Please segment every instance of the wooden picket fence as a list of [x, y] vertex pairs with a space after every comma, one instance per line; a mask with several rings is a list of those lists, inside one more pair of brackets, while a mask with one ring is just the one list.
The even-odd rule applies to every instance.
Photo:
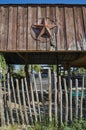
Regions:
[[[82, 118], [86, 119], [86, 88], [85, 77], [82, 77], [80, 81], [78, 78], [72, 79], [69, 75], [67, 78], [62, 76], [58, 76], [54, 71], [52, 74], [50, 69], [49, 69], [47, 78], [43, 77], [40, 72], [39, 72], [38, 76], [35, 76], [35, 74], [30, 74], [30, 79], [28, 80], [25, 78], [18, 79], [14, 78], [9, 74], [8, 73], [5, 79], [6, 80], [1, 81], [0, 84], [0, 125], [3, 126], [16, 123], [21, 124], [27, 124], [31, 125], [35, 123], [34, 122], [38, 121], [43, 122], [43, 120], [48, 118], [51, 122], [53, 119], [53, 118], [60, 123], [65, 122], [67, 123], [72, 121], [75, 118]], [[81, 82], [81, 86], [80, 87], [79, 82]]]

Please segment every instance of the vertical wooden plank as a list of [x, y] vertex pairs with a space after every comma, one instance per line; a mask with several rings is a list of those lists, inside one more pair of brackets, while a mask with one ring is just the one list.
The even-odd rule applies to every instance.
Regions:
[[23, 102], [24, 110], [25, 117], [26, 123], [26, 124], [30, 123], [28, 121], [27, 111], [27, 108], [25, 98], [25, 92], [24, 87], [24, 83], [23, 79], [21, 79], [22, 91]]
[[8, 37], [8, 42], [7, 49], [10, 50], [16, 50], [16, 41], [17, 33], [16, 35], [17, 29], [17, 7], [15, 6], [9, 6], [9, 23], [8, 28], [9, 26]]
[[36, 7], [34, 6], [30, 6], [29, 4], [28, 9], [28, 39], [27, 50], [36, 50], [36, 41], [31, 35], [31, 29], [32, 23], [33, 25], [36, 21]]
[[76, 35], [77, 49], [80, 50], [84, 50], [84, 40], [85, 36], [84, 31], [83, 22], [82, 11], [81, 7], [74, 7], [74, 15], [75, 27]]
[[27, 98], [28, 102], [30, 115], [31, 123], [33, 123], [33, 119], [32, 114], [30, 101], [30, 97], [27, 85], [27, 81], [25, 77], [24, 81], [25, 79], [25, 85]]
[[84, 29], [85, 36], [84, 41], [84, 50], [86, 50], [86, 6], [82, 6], [83, 19]]
[[16, 96], [14, 87], [13, 78], [11, 75], [11, 82], [12, 86], [13, 94], [14, 101], [16, 110], [14, 111], [16, 111], [16, 115], [18, 123], [19, 125], [19, 118], [17, 106]]
[[54, 74], [54, 78], [55, 90], [54, 88], [55, 94], [55, 120], [57, 124], [58, 118], [58, 112], [57, 99], [57, 77], [55, 71]]
[[65, 7], [65, 19], [66, 29], [67, 43], [67, 49], [70, 50], [76, 50], [76, 46], [75, 35], [74, 25], [73, 12], [73, 8], [71, 7]]
[[22, 111], [23, 109], [21, 105], [20, 92], [19, 88], [19, 84], [18, 79], [16, 79], [16, 83], [17, 93], [19, 106], [21, 116], [22, 122], [23, 125], [24, 123], [24, 116]]
[[[53, 24], [52, 25], [56, 23], [56, 7], [54, 6], [46, 6], [46, 12], [47, 22], [48, 20], [49, 24]], [[56, 46], [57, 42], [57, 38], [55, 32], [56, 32], [56, 28], [53, 28], [51, 31], [52, 35], [51, 39], [48, 41], [47, 39], [46, 43], [47, 41], [47, 50], [52, 51], [56, 50], [57, 44]]]
[[77, 120], [78, 116], [78, 79], [75, 79], [76, 87], [75, 85], [76, 89], [76, 115], [75, 115]]
[[64, 22], [64, 8], [61, 6], [57, 6], [56, 9], [56, 13], [57, 25], [58, 29], [57, 36], [57, 49], [60, 50], [65, 50], [66, 48], [66, 44], [65, 37], [64, 32], [65, 34], [64, 29], [65, 29], [64, 24], [65, 20]]
[[[42, 22], [43, 18], [46, 18], [46, 7], [44, 6], [39, 7], [38, 5], [38, 14], [37, 18], [38, 20], [38, 24], [40, 24]], [[43, 41], [39, 41], [38, 44], [38, 50], [46, 50], [47, 48], [47, 44], [50, 44], [46, 42], [48, 41], [46, 39]], [[40, 12], [39, 13], [39, 11], [40, 11]]]
[[27, 6], [23, 6], [19, 5], [18, 8], [18, 23], [17, 30], [18, 28], [17, 33], [17, 50], [26, 50], [26, 38], [27, 40], [26, 36], [27, 38], [26, 32], [27, 34]]
[[[45, 19], [46, 17], [46, 11], [45, 13], [46, 9], [44, 5], [43, 7], [38, 5], [37, 8], [37, 15], [36, 20], [37, 18], [37, 23], [35, 24], [41, 24], [44, 17]], [[37, 41], [37, 50], [46, 50], [46, 40], [42, 41], [40, 40], [41, 41]]]
[[1, 13], [0, 17], [1, 21], [0, 19], [0, 36], [1, 34], [0, 39], [0, 50], [6, 50], [6, 49], [8, 42], [8, 7], [2, 6], [0, 8], [0, 15]]
[[83, 103], [84, 91], [84, 76], [82, 79], [82, 86], [81, 95], [80, 108], [80, 117], [82, 120], [83, 114]]
[[37, 114], [35, 105], [34, 98], [34, 92], [33, 91], [32, 80], [30, 76], [30, 84], [31, 92], [32, 102], [34, 114], [36, 123], [38, 119], [37, 118]]
[[64, 83], [65, 94], [66, 102], [66, 108], [65, 117], [65, 121], [67, 125], [68, 119], [68, 94], [67, 90], [66, 79], [63, 79]]
[[62, 91], [61, 80], [61, 76], [59, 76], [59, 82], [58, 80], [59, 84], [59, 88], [60, 100], [60, 122], [62, 125], [63, 120], [63, 116], [62, 113], [63, 115], [62, 110], [63, 112], [62, 107], [62, 101], [63, 103], [62, 98]]
[[33, 78], [34, 86], [36, 94], [36, 98], [38, 107], [39, 119], [41, 123], [41, 114], [39, 102], [39, 98], [37, 88], [36, 82], [34, 74], [33, 73]]
[[51, 70], [49, 68], [48, 73], [48, 82], [49, 94], [49, 120], [52, 121], [52, 91], [51, 78]]
[[69, 84], [70, 82], [70, 121], [72, 121], [72, 80], [71, 78]]
[[12, 96], [11, 98], [11, 94], [10, 81], [10, 77], [9, 72], [7, 76], [8, 86], [7, 84], [8, 90], [8, 98], [9, 106], [10, 116], [12, 124], [14, 124], [13, 114], [12, 110], [11, 101]]

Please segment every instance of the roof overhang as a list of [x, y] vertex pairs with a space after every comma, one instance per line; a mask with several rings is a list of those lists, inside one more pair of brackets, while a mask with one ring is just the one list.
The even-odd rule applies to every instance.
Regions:
[[73, 67], [82, 67], [86, 68], [86, 51], [68, 51], [70, 52], [66, 51], [60, 51], [56, 52], [5, 52], [4, 54], [7, 64], [22, 64], [22, 65], [27, 63], [28, 64], [60, 64]]

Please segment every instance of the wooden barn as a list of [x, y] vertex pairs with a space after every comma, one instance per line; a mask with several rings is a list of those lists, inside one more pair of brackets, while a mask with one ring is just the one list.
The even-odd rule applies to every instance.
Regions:
[[[86, 68], [86, 0], [81, 1], [77, 0], [72, 2], [65, 0], [64, 1], [60, 0], [5, 0], [1, 0], [0, 3], [0, 52], [4, 54], [7, 64], [26, 64], [24, 65], [33, 64], [55, 64], [58, 66], [59, 64], [63, 66], [67, 69], [71, 67], [82, 67]], [[2, 104], [0, 108], [0, 115], [1, 125], [10, 124], [10, 123], [14, 124], [16, 122], [22, 124], [24, 123], [29, 124], [33, 124], [33, 119], [38, 120], [42, 120], [41, 116], [40, 116], [44, 109], [49, 117], [50, 121], [52, 120], [53, 112], [55, 115], [55, 119], [59, 119], [61, 123], [65, 120], [67, 123], [70, 119], [72, 122], [73, 117], [72, 113], [75, 109], [76, 118], [79, 117], [83, 118], [83, 113], [86, 113], [86, 109], [82, 109], [83, 107], [83, 99], [86, 100], [86, 97], [83, 98], [83, 94], [85, 90], [84, 76], [82, 79], [82, 88], [78, 89], [78, 79], [75, 80], [76, 88], [72, 89], [72, 81], [73, 80], [69, 79], [70, 89], [68, 90], [66, 86], [66, 79], [63, 79], [64, 85], [64, 89], [62, 93], [61, 84], [61, 77], [56, 78], [56, 73], [54, 76], [55, 88], [52, 93], [50, 70], [49, 71], [49, 88], [47, 93], [49, 98], [45, 104], [44, 103], [43, 95], [44, 95], [42, 88], [41, 74], [39, 73], [40, 88], [40, 92], [42, 103], [39, 99], [39, 95], [36, 86], [35, 78], [33, 77], [34, 87], [35, 85], [35, 93], [32, 86], [33, 84], [30, 84], [31, 89], [31, 93], [29, 93], [28, 88], [28, 84], [26, 79], [22, 79], [20, 84], [17, 79], [13, 80], [13, 78], [8, 76], [7, 82], [4, 82], [0, 89], [0, 94], [3, 100], [3, 102], [0, 98], [0, 103]], [[75, 106], [73, 109], [72, 98], [72, 91], [74, 90], [76, 92], [75, 101]], [[79, 100], [78, 93], [80, 89], [81, 96]], [[65, 95], [65, 102], [62, 101]], [[37, 100], [36, 102], [34, 98], [34, 94]], [[66, 116], [62, 114], [63, 112], [66, 113]], [[22, 89], [18, 89], [20, 85]], [[86, 118], [86, 114], [85, 114], [84, 118]], [[48, 111], [48, 106], [49, 108], [49, 114]], [[31, 95], [31, 100], [29, 99]], [[59, 94], [60, 96], [60, 101], [59, 98]], [[11, 86], [10, 84], [11, 81]], [[70, 117], [69, 115], [70, 112]]]

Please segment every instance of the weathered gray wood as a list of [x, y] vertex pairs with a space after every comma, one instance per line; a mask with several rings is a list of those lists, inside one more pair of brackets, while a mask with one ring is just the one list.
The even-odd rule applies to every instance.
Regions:
[[[10, 121], [9, 119], [7, 106], [7, 102], [6, 99], [7, 101], [6, 97], [6, 93], [4, 99], [4, 105], [5, 103], [4, 108], [5, 106], [6, 115], [7, 123], [6, 121], [7, 125], [9, 125]], [[4, 81], [4, 92], [7, 93], [6, 86], [6, 81]]]
[[43, 89], [42, 82], [41, 73], [39, 71], [39, 76], [40, 88], [41, 95], [42, 101], [43, 103]]
[[37, 118], [37, 114], [35, 104], [34, 99], [34, 95], [33, 91], [32, 80], [30, 76], [30, 82], [31, 94], [32, 100], [33, 108], [35, 119], [36, 123], [38, 119]]
[[63, 121], [62, 113], [63, 115], [62, 110], [63, 112], [62, 107], [62, 91], [61, 80], [61, 76], [59, 76], [59, 82], [58, 80], [59, 84], [59, 89], [60, 101], [60, 121], [61, 125]]
[[15, 108], [16, 114], [16, 115], [18, 123], [19, 125], [19, 119], [18, 110], [16, 106], [17, 103], [16, 98], [15, 89], [14, 88], [13, 77], [11, 75], [11, 81], [13, 93], [13, 95], [15, 106], [16, 110]]
[[1, 78], [0, 80], [0, 114], [1, 122], [1, 126], [4, 126], [5, 125], [4, 112], [3, 100], [2, 87]]
[[82, 88], [81, 95], [80, 108], [80, 117], [82, 120], [83, 114], [83, 103], [84, 91], [84, 76], [82, 79]]
[[27, 114], [26, 102], [25, 97], [24, 84], [24, 82], [22, 78], [21, 80], [22, 90], [23, 102], [24, 107], [24, 111], [26, 123], [27, 125], [29, 122]]
[[75, 80], [76, 84], [76, 112], [75, 117], [78, 118], [78, 79]]
[[8, 72], [7, 77], [8, 85], [7, 83], [8, 91], [8, 99], [10, 106], [9, 108], [11, 120], [12, 124], [14, 124], [13, 114], [11, 106], [11, 97], [12, 99], [11, 94], [10, 81], [10, 76]]
[[63, 79], [64, 83], [65, 94], [66, 102], [66, 108], [65, 119], [66, 124], [68, 121], [68, 94], [67, 90], [66, 79]]
[[38, 92], [37, 89], [36, 82], [34, 74], [33, 73], [33, 78], [34, 86], [36, 94], [36, 98], [38, 106], [38, 110], [40, 122], [41, 122], [41, 114], [39, 102]]
[[52, 92], [51, 79], [51, 70], [49, 68], [48, 73], [48, 81], [49, 93], [49, 120], [52, 121]]
[[70, 81], [70, 121], [72, 121], [72, 80], [70, 79], [69, 83]]
[[18, 101], [20, 109], [20, 112], [23, 125], [24, 123], [24, 116], [22, 110], [21, 104], [20, 93], [18, 80], [16, 78], [16, 85], [17, 91]]
[[29, 109], [31, 121], [31, 123], [33, 123], [33, 119], [32, 114], [30, 102], [30, 96], [28, 90], [27, 81], [25, 77], [24, 81], [25, 79], [25, 85], [27, 98]]
[[54, 73], [54, 78], [55, 90], [54, 88], [55, 94], [55, 120], [57, 123], [58, 119], [58, 111], [57, 98], [57, 76], [55, 72]]

